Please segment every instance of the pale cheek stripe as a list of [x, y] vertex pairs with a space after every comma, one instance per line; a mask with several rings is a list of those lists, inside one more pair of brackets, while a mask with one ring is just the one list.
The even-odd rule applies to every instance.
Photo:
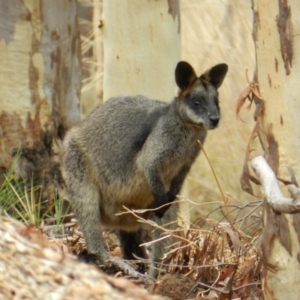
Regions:
[[187, 114], [188, 118], [196, 124], [205, 123], [205, 120], [201, 117], [196, 114], [195, 114], [193, 110], [187, 109]]

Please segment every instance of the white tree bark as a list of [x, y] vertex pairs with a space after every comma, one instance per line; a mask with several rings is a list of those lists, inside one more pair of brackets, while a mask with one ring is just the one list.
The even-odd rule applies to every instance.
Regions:
[[57, 147], [67, 128], [73, 124], [79, 121], [79, 101], [81, 81], [80, 38], [77, 23], [77, 0], [55, 0], [51, 1], [41, 0], [0, 0], [0, 136], [1, 140], [0, 151], [0, 167], [5, 168], [9, 167], [12, 159], [11, 152], [21, 146], [22, 153], [19, 166], [25, 178], [33, 175], [37, 180], [40, 175], [40, 180], [49, 175], [49, 181], [57, 170], [57, 164], [53, 165], [52, 156], [58, 152]]
[[262, 119], [263, 127], [266, 128], [268, 124], [272, 124], [272, 130], [278, 143], [279, 159], [279, 164], [278, 175], [282, 178], [289, 178], [287, 166], [291, 167], [295, 171], [296, 178], [300, 178], [300, 166], [299, 162], [300, 152], [300, 120], [298, 112], [300, 111], [299, 93], [298, 89], [300, 74], [300, 2], [297, 0], [281, 0], [277, 1], [261, 0], [254, 0], [254, 35], [256, 48], [257, 76], [259, 83], [260, 92], [265, 102], [265, 109], [266, 113]]
[[[291, 167], [295, 173], [296, 178], [300, 179], [300, 166], [299, 162], [300, 148], [300, 121], [299, 114], [300, 106], [298, 89], [300, 74], [300, 13], [300, 2], [296, 0], [253, 0], [254, 24], [254, 31], [253, 35], [256, 47], [257, 77], [261, 96], [265, 102], [264, 112], [259, 119], [261, 139], [269, 164], [277, 176], [286, 180], [290, 180], [290, 175], [287, 167]], [[299, 270], [300, 236], [300, 218], [299, 213], [289, 215], [278, 213], [278, 211], [287, 212], [298, 211], [298, 199], [292, 200], [282, 196], [273, 175], [269, 176], [271, 169], [266, 169], [266, 175], [260, 167], [259, 159], [254, 162], [254, 169], [259, 170], [267, 200], [265, 215], [265, 227], [262, 239], [262, 245], [263, 253], [267, 263], [272, 267], [273, 271], [267, 269], [263, 284], [265, 299], [300, 299], [300, 274]], [[295, 186], [292, 190], [292, 197], [297, 198], [298, 192]]]
[[94, 43], [93, 50], [96, 63], [95, 70], [96, 68], [95, 74], [96, 78], [95, 87], [95, 91], [96, 95], [97, 103], [101, 103], [103, 100], [103, 41], [102, 32], [101, 30], [104, 25], [102, 19], [102, 14], [103, 6], [102, 8], [103, 1], [101, 0], [93, 0], [93, 25], [94, 39]]
[[113, 96], [142, 94], [151, 98], [166, 101], [170, 101], [174, 95], [175, 89], [174, 71], [177, 63], [181, 59], [180, 36], [179, 0], [163, 1], [133, 0], [122, 0], [122, 4], [117, 0], [103, 0], [103, 28], [104, 50], [104, 101]]

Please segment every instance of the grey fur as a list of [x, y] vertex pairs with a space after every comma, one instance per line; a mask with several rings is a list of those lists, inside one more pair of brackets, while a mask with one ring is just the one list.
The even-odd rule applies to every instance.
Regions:
[[[98, 257], [101, 263], [106, 263], [109, 258], [105, 250], [101, 234], [100, 225], [119, 230], [123, 254], [128, 260], [133, 258], [132, 252], [145, 257], [145, 251], [135, 246], [141, 242], [140, 225], [131, 214], [115, 216], [116, 213], [123, 211], [123, 205], [131, 209], [157, 208], [166, 203], [171, 204], [180, 190], [184, 180], [200, 151], [197, 140], [204, 142], [208, 130], [213, 129], [218, 125], [220, 114], [217, 90], [222, 83], [228, 68], [226, 64], [217, 65], [198, 77], [192, 67], [187, 62], [179, 62], [175, 71], [175, 79], [182, 92], [169, 104], [149, 99], [142, 96], [113, 98], [98, 107], [82, 122], [70, 130], [64, 140], [63, 151], [63, 176], [66, 184], [68, 195], [87, 243], [88, 251]], [[153, 219], [160, 224], [165, 224], [176, 220], [178, 204], [173, 203], [170, 208], [166, 206], [157, 210], [154, 214], [150, 212], [144, 213], [143, 217]], [[155, 244], [152, 257], [154, 261], [159, 261], [169, 240]], [[154, 237], [159, 237], [160, 232], [155, 230]], [[154, 270], [151, 275], [156, 275]]]

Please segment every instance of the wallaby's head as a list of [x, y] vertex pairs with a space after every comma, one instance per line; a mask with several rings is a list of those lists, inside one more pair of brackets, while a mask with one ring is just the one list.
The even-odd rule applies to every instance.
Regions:
[[206, 128], [207, 129], [214, 129], [218, 125], [220, 117], [220, 113], [218, 97], [218, 89], [221, 85], [225, 77], [228, 70], [227, 64], [219, 64], [206, 71], [205, 73], [198, 77], [197, 76], [192, 66], [186, 62], [182, 61], [177, 64], [175, 75], [176, 82], [181, 91], [180, 92], [177, 103], [178, 107], [178, 112], [183, 122], [194, 125]]

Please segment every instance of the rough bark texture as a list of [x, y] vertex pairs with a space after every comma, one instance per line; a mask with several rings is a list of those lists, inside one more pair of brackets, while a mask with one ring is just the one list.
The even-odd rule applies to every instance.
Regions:
[[80, 37], [77, 24], [77, 0], [58, 0], [50, 1], [28, 0], [24, 1], [18, 0], [0, 0], [0, 107], [0, 167], [3, 171], [10, 166], [13, 156], [20, 148], [21, 157], [19, 163], [19, 173], [28, 180], [33, 176], [35, 184], [40, 184], [43, 177], [45, 183], [50, 182], [55, 177], [59, 179], [57, 156], [59, 143], [68, 127], [79, 121], [79, 101], [81, 81], [80, 44]]
[[[268, 162], [277, 176], [287, 181], [292, 180], [289, 167], [293, 169], [296, 178], [300, 178], [300, 166], [299, 162], [300, 148], [299, 130], [300, 126], [299, 112], [300, 108], [299, 93], [297, 88], [300, 75], [299, 55], [300, 51], [300, 39], [296, 37], [300, 29], [300, 2], [296, 0], [280, 0], [276, 1], [262, 0], [253, 0], [254, 26], [254, 40], [256, 48], [257, 76], [261, 96], [265, 101], [265, 109], [259, 120], [260, 130], [265, 133], [270, 132], [274, 137], [273, 142], [267, 141], [268, 147], [264, 148]], [[265, 299], [298, 299], [300, 295], [299, 285], [300, 279], [298, 255], [300, 248], [296, 225], [298, 219], [296, 214], [292, 215], [275, 214], [270, 207], [266, 210], [265, 227], [263, 245], [267, 263], [275, 268], [275, 273], [267, 270], [264, 282]], [[271, 146], [276, 144], [276, 148]]]

